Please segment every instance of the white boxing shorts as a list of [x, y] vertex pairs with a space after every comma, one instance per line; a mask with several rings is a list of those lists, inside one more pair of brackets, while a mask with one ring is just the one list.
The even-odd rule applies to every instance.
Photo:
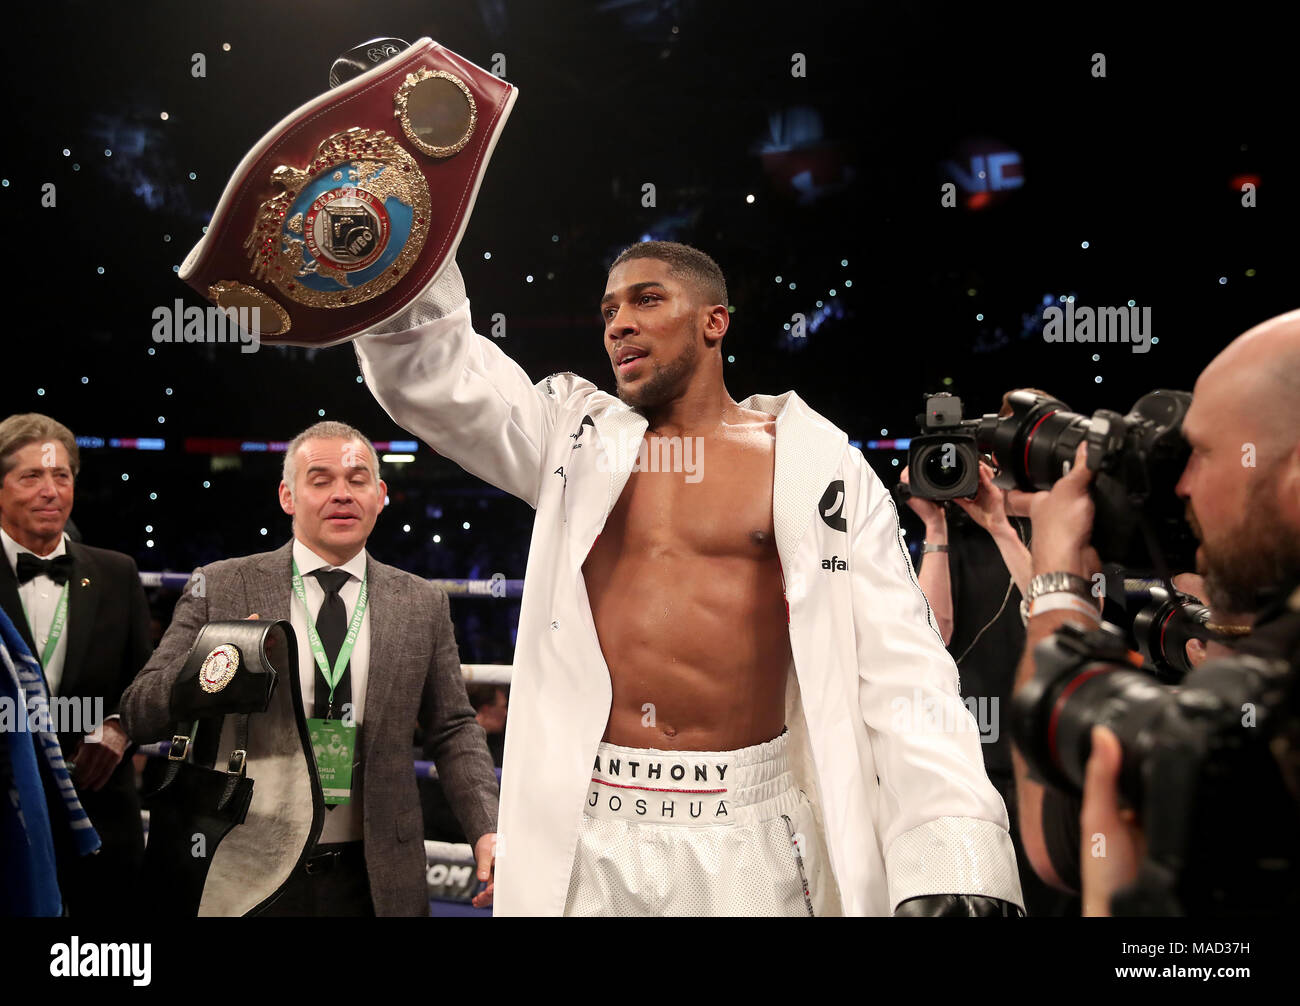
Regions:
[[774, 740], [735, 751], [713, 752], [637, 749], [601, 743], [584, 811], [565, 910], [565, 916], [811, 916], [813, 900], [808, 878], [818, 879], [826, 861], [823, 842], [806, 797], [796, 787], [786, 758], [787, 732]]

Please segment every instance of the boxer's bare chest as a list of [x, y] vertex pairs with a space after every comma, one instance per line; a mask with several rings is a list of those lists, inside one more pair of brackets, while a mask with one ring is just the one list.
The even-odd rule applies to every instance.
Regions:
[[[636, 747], [692, 747], [699, 750], [729, 750], [772, 738], [781, 728], [790, 649], [779, 558], [773, 530], [774, 420], [767, 418], [695, 444], [694, 470], [662, 464], [634, 470], [582, 568], [598, 637], [611, 677], [613, 700], [606, 740]], [[645, 709], [654, 708], [657, 716], [647, 728]]]
[[648, 433], [629, 478], [584, 566], [589, 585], [604, 572], [614, 572], [620, 561], [665, 558], [731, 559], [762, 563], [776, 560], [772, 510], [775, 449], [773, 422], [728, 430], [722, 435], [704, 438], [664, 438]]

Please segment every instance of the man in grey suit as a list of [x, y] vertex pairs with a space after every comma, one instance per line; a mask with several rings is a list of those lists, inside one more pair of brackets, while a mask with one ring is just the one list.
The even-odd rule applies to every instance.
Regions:
[[[246, 774], [255, 781], [247, 820], [227, 835], [212, 855], [199, 915], [428, 915], [421, 811], [412, 762], [411, 738], [417, 722], [426, 730], [426, 756], [436, 762], [446, 795], [475, 852], [478, 879], [490, 883], [473, 901], [479, 907], [491, 904], [498, 788], [484, 734], [466, 696], [446, 594], [431, 583], [368, 557], [364, 547], [387, 495], [372, 444], [356, 430], [342, 423], [321, 422], [304, 431], [288, 446], [279, 493], [281, 506], [293, 519], [294, 540], [274, 552], [221, 561], [195, 571], [160, 646], [122, 697], [122, 716], [129, 735], [142, 741], [171, 738], [178, 718], [171, 709], [171, 689], [199, 632], [207, 622], [257, 617], [291, 620], [298, 641], [299, 674], [280, 681], [267, 712], [251, 716]], [[234, 717], [226, 716], [218, 751], [234, 751]]]

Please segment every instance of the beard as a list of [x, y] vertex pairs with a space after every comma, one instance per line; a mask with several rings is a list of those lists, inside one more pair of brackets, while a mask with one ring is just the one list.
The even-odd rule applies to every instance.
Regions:
[[654, 409], [666, 404], [676, 396], [695, 368], [698, 351], [695, 341], [687, 341], [685, 349], [675, 358], [662, 365], [656, 361], [651, 363], [652, 371], [649, 377], [633, 391], [623, 384], [617, 386], [618, 397], [627, 405], [640, 409]]
[[1189, 507], [1189, 521], [1202, 544], [1207, 600], [1214, 611], [1228, 614], [1252, 614], [1260, 610], [1266, 594], [1300, 578], [1300, 533], [1286, 525], [1276, 499], [1274, 479], [1258, 481], [1250, 491], [1241, 521], [1210, 541]]

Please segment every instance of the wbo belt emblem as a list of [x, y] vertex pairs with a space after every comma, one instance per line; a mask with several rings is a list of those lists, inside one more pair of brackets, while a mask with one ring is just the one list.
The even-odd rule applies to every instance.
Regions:
[[210, 694], [214, 694], [224, 689], [233, 678], [240, 664], [239, 650], [233, 644], [222, 644], [213, 649], [204, 660], [200, 668], [199, 683], [202, 690]]
[[381, 130], [353, 128], [334, 134], [321, 143], [311, 161], [301, 168], [282, 164], [272, 172], [271, 181], [283, 190], [262, 204], [245, 245], [255, 278], [272, 283], [291, 300], [311, 307], [336, 308], [362, 303], [390, 290], [416, 261], [429, 233], [430, 197], [426, 180], [412, 156], [393, 138]]

